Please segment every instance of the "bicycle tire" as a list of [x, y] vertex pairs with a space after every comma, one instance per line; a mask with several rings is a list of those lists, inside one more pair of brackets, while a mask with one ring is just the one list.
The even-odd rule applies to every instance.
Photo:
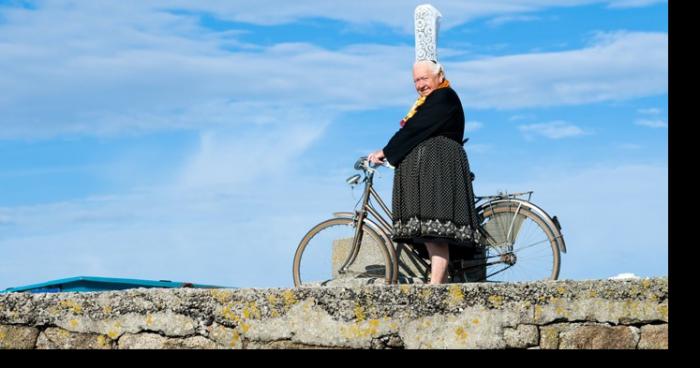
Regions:
[[[349, 254], [345, 253], [344, 248], [352, 248], [348, 238], [342, 239], [336, 238], [337, 234], [330, 230], [335, 227], [346, 229], [355, 229], [355, 220], [351, 218], [336, 217], [323, 221], [315, 226], [305, 234], [295, 252], [293, 264], [293, 275], [295, 287], [310, 285], [322, 286], [336, 278], [333, 260], [338, 261], [334, 264], [342, 264]], [[387, 247], [386, 242], [380, 234], [365, 223], [362, 228], [363, 243], [360, 248], [360, 252], [375, 251], [373, 259], [380, 258], [384, 264], [363, 265], [360, 261], [353, 270], [341, 277], [372, 277], [383, 278], [386, 284], [391, 284], [393, 280], [393, 265], [390, 253]], [[368, 247], [364, 240], [365, 234], [369, 234], [375, 247]], [[311, 280], [308, 276], [309, 272], [313, 272], [314, 276], [321, 275], [326, 278], [321, 280], [315, 279]], [[312, 240], [321, 238], [320, 242], [314, 243], [312, 249]], [[362, 266], [366, 267], [363, 272], [358, 271]], [[346, 244], [338, 243], [347, 240]], [[333, 254], [334, 251], [341, 254]], [[330, 271], [328, 265], [332, 266]]]
[[[482, 264], [498, 260], [508, 260], [508, 262], [485, 267], [485, 281], [508, 282], [513, 282], [543, 280], [554, 280], [558, 278], [561, 266], [560, 252], [557, 239], [562, 237], [559, 230], [548, 225], [548, 221], [532, 211], [520, 201], [505, 201], [494, 204], [484, 204], [477, 209], [482, 228], [490, 234], [481, 241], [486, 245], [485, 260]], [[529, 237], [534, 232], [534, 241]], [[510, 232], [512, 239], [507, 239]], [[524, 230], [523, 225], [530, 227]], [[539, 260], [539, 264], [534, 263]]]

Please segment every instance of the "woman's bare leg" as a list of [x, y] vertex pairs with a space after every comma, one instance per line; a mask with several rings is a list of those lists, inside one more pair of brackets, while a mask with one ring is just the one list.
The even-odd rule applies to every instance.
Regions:
[[440, 284], [447, 281], [447, 267], [449, 260], [449, 248], [447, 243], [438, 243], [426, 242], [425, 244], [431, 260], [431, 280], [430, 284]]

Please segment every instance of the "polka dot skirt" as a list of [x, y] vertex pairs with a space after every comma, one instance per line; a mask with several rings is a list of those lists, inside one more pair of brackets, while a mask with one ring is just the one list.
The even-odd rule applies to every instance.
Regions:
[[466, 152], [460, 143], [443, 136], [438, 136], [427, 139], [414, 148], [397, 166], [394, 175], [392, 198], [393, 232], [392, 237], [394, 241], [414, 246], [422, 256], [427, 257], [427, 251], [422, 243], [429, 242], [446, 242], [450, 244], [451, 257], [465, 248], [473, 249], [479, 241], [478, 222], [474, 207], [474, 197]]

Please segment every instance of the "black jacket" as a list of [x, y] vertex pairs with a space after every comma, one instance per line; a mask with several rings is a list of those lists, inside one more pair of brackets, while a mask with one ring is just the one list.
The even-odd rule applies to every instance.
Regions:
[[414, 116], [398, 131], [394, 135], [383, 149], [386, 158], [390, 164], [397, 166], [410, 151], [426, 139], [437, 136], [444, 136], [454, 140], [461, 144], [463, 139], [465, 122], [463, 109], [459, 97], [451, 87], [436, 89], [426, 99], [424, 104], [420, 106]]

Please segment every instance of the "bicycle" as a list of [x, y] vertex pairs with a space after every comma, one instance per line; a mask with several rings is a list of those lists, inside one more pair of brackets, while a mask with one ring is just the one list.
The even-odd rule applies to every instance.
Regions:
[[[334, 212], [333, 217], [318, 224], [306, 233], [296, 250], [293, 262], [293, 275], [295, 287], [309, 285], [324, 286], [337, 279], [368, 278], [373, 281], [382, 280], [386, 284], [409, 283], [427, 281], [429, 273], [429, 262], [420, 257], [413, 248], [401, 243], [397, 244], [391, 239], [391, 211], [373, 187], [373, 181], [377, 166], [371, 165], [365, 156], [356, 161], [354, 168], [363, 172], [350, 177], [345, 181], [353, 187], [361, 182], [365, 184], [362, 196], [352, 212]], [[530, 201], [533, 191], [509, 194], [499, 192], [496, 196], [475, 196], [475, 207], [480, 223], [481, 241], [479, 247], [474, 248], [471, 257], [451, 260], [448, 266], [448, 282], [472, 282], [476, 281], [497, 282], [544, 280], [557, 280], [560, 269], [560, 253], [566, 253], [566, 247], [557, 216], [551, 217], [542, 209]], [[384, 215], [372, 205], [372, 200], [377, 202]], [[392, 168], [386, 160], [382, 166]], [[403, 272], [400, 278], [399, 267]]]

